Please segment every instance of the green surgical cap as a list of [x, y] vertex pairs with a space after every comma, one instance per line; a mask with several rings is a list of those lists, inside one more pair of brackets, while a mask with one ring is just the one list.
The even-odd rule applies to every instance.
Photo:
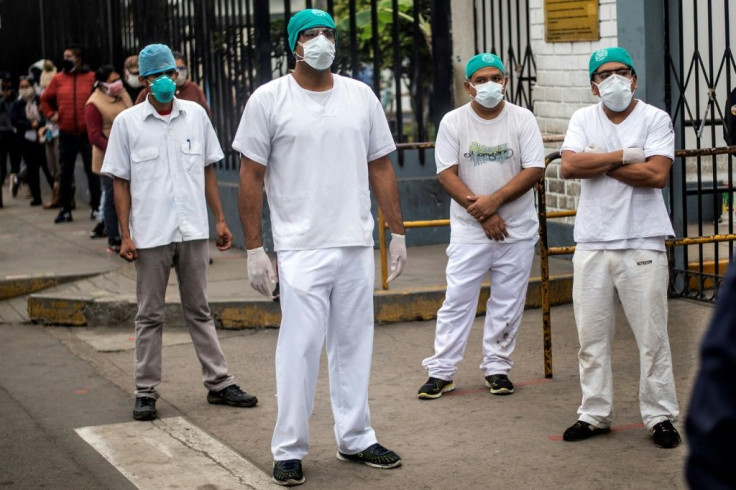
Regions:
[[592, 53], [589, 63], [589, 75], [591, 80], [593, 79], [593, 75], [601, 65], [611, 62], [618, 62], [626, 65], [633, 69], [634, 67], [632, 60], [628, 52], [623, 48], [615, 47], [606, 48], [600, 49]]
[[494, 54], [488, 53], [481, 53], [474, 56], [467, 62], [465, 70], [466, 75], [466, 79], [470, 79], [475, 72], [484, 67], [493, 67], [498, 68], [505, 76], [505, 69], [503, 63], [499, 57]]
[[302, 31], [316, 27], [324, 27], [336, 29], [335, 23], [330, 14], [324, 11], [316, 9], [306, 9], [294, 14], [289, 21], [287, 30], [289, 46], [293, 53], [295, 49], [299, 35]]
[[161, 44], [150, 44], [143, 48], [138, 57], [139, 71], [141, 76], [146, 76], [176, 69], [176, 64], [171, 50], [168, 46]]

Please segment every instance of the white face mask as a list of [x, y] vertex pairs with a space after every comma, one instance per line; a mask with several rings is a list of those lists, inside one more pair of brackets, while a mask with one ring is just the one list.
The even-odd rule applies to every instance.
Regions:
[[183, 85], [186, 80], [188, 75], [188, 71], [186, 67], [182, 69], [178, 69], [178, 76], [176, 80], [175, 79], [175, 84], [179, 87]]
[[602, 101], [605, 106], [612, 111], [617, 112], [622, 112], [626, 110], [630, 104], [633, 97], [633, 93], [631, 89], [631, 79], [615, 74], [610, 76], [605, 80], [599, 84], [595, 84], [598, 88], [599, 94]]
[[138, 79], [138, 77], [139, 76], [128, 73], [126, 73], [125, 80], [128, 86], [132, 88], [140, 88], [142, 85]]
[[335, 58], [335, 44], [329, 40], [323, 35], [318, 35], [316, 38], [305, 43], [299, 43], [303, 48], [304, 56], [296, 61], [304, 61], [310, 66], [316, 70], [320, 71], [324, 71], [330, 68]]
[[474, 100], [484, 107], [490, 109], [495, 108], [503, 98], [504, 94], [504, 86], [505, 85], [490, 81], [476, 86], [469, 84], [477, 91]]

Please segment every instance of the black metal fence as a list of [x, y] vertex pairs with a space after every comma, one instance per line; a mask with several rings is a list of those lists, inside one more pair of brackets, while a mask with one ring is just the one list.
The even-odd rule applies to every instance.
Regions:
[[491, 52], [501, 57], [506, 67], [509, 78], [507, 93], [509, 100], [517, 105], [533, 109], [532, 89], [536, 79], [536, 67], [533, 56], [530, 39], [529, 16], [528, 0], [475, 0], [474, 10], [475, 16], [475, 52]]
[[150, 42], [165, 43], [182, 52], [188, 64], [192, 78], [201, 85], [212, 107], [213, 121], [227, 156], [219, 167], [220, 175], [236, 174], [240, 158], [229, 149], [247, 98], [259, 85], [288, 72], [295, 62], [287, 45], [287, 22], [292, 14], [304, 8], [323, 8], [333, 14], [338, 25], [338, 58], [333, 68], [338, 73], [360, 79], [371, 85], [382, 102], [397, 142], [424, 141], [433, 138], [441, 116], [453, 107], [450, 28], [450, 2], [443, 0], [111, 0], [90, 1], [69, 0], [0, 0], [0, 44], [4, 47], [0, 67], [21, 75], [37, 59], [50, 58], [58, 65], [64, 48], [71, 44], [80, 44], [86, 48], [86, 62], [93, 68], [109, 62], [122, 69], [123, 60]]
[[[734, 87], [736, 64], [732, 50], [732, 40], [736, 34], [735, 9], [730, 0], [663, 0], [666, 30], [665, 62], [666, 74], [666, 105], [672, 117], [677, 137], [677, 147], [698, 150], [736, 144], [736, 140], [729, 133], [736, 134], [736, 93], [731, 97]], [[734, 234], [734, 184], [732, 155], [703, 151], [692, 157], [677, 159], [672, 171], [669, 189], [669, 201], [677, 237], [691, 237], [728, 234]], [[727, 241], [675, 248], [672, 260], [671, 294], [713, 301], [726, 267], [734, 258], [734, 242]]]

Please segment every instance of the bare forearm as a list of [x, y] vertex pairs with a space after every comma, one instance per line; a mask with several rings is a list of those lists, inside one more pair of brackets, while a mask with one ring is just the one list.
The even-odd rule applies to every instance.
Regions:
[[208, 165], [205, 169], [205, 197], [208, 205], [217, 223], [225, 222], [225, 219], [221, 203], [216, 175], [213, 165]]
[[113, 184], [114, 203], [121, 233], [121, 238], [130, 239], [130, 231], [129, 222], [131, 206], [130, 181], [116, 177], [115, 176]]
[[240, 179], [238, 201], [239, 215], [247, 249], [260, 248], [263, 244], [262, 237], [261, 222], [263, 210], [263, 186], [265, 171], [265, 167], [242, 156], [241, 160]]
[[469, 187], [460, 179], [458, 175], [452, 172], [452, 169], [447, 169], [439, 174], [439, 182], [452, 198], [452, 199], [465, 208], [467, 208], [471, 203], [467, 198], [468, 196], [473, 194]]
[[369, 182], [381, 210], [392, 233], [405, 234], [401, 210], [397, 180], [393, 167], [389, 158], [386, 156], [369, 163]]
[[531, 167], [524, 169], [505, 185], [495, 193], [502, 205], [517, 199], [528, 191], [537, 183], [538, 183], [544, 174], [544, 169], [540, 167]]
[[561, 172], [564, 179], [584, 179], [597, 177], [618, 167], [623, 163], [623, 150], [602, 153], [588, 152], [577, 153], [572, 151], [563, 151], [561, 159]]
[[671, 160], [665, 157], [658, 156], [651, 157], [647, 162], [624, 165], [608, 172], [608, 176], [616, 179], [624, 183], [633, 187], [648, 188], [663, 188], [667, 185], [671, 164]]

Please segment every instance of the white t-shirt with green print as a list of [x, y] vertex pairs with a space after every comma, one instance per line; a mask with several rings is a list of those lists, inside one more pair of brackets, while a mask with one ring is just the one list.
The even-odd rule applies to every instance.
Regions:
[[[446, 114], [441, 121], [436, 141], [435, 158], [438, 173], [458, 164], [458, 177], [477, 195], [488, 195], [500, 189], [524, 168], [546, 166], [542, 138], [536, 120], [530, 110], [506, 102], [502, 111], [494, 120], [484, 120], [475, 113], [469, 103]], [[538, 234], [538, 219], [534, 204], [534, 190], [530, 190], [515, 200], [499, 208], [499, 215], [504, 219], [509, 236], [504, 242], [511, 242], [533, 238]], [[451, 243], [488, 243], [489, 238], [485, 234], [480, 224], [460, 205], [452, 199], [450, 211], [451, 229]]]

